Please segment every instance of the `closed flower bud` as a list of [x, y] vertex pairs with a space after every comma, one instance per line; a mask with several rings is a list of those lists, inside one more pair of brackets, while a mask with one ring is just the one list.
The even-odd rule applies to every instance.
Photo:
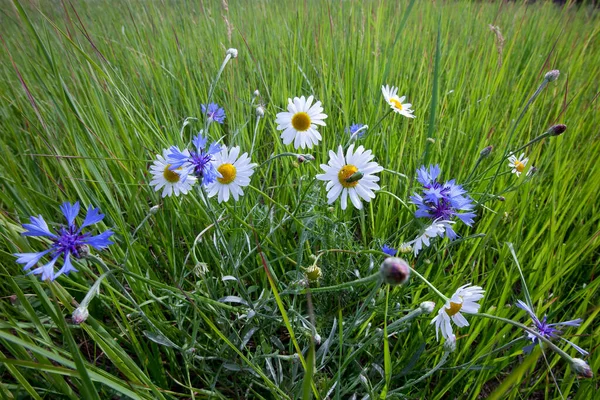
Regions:
[[298, 154], [297, 156], [297, 160], [299, 164], [301, 164], [305, 162], [309, 162], [314, 161], [315, 158], [310, 154]]
[[149, 211], [150, 214], [153, 215], [154, 215], [159, 211], [160, 207], [159, 205], [154, 205], [156, 206], [151, 207]]
[[556, 136], [560, 135], [566, 131], [567, 127], [566, 125], [562, 124], [559, 124], [552, 126], [548, 131], [550, 135], [551, 136]]
[[78, 258], [87, 258], [90, 254], [90, 247], [86, 244], [84, 244], [77, 247], [77, 253], [75, 256]]
[[422, 302], [419, 306], [423, 313], [427, 313], [428, 314], [433, 312], [435, 308], [435, 302], [431, 301], [424, 301], [426, 302]]
[[395, 257], [388, 257], [382, 262], [380, 269], [380, 274], [384, 282], [391, 285], [398, 285], [406, 283], [408, 281], [410, 274], [410, 270], [409, 266], [405, 260]]
[[587, 363], [583, 360], [579, 358], [573, 358], [571, 366], [577, 374], [582, 376], [586, 378], [591, 378], [593, 377], [593, 373], [591, 369]]
[[487, 146], [487, 147], [480, 151], [480, 157], [485, 157], [489, 156], [493, 149], [493, 146]]
[[433, 144], [435, 143], [435, 139], [433, 138], [427, 138], [427, 140], [428, 142]]
[[451, 336], [451, 337], [446, 340], [443, 346], [445, 351], [449, 353], [451, 353], [455, 351], [456, 349], [456, 337], [453, 333]]
[[495, 198], [499, 201], [504, 202], [506, 200], [504, 196], [498, 196]]
[[260, 93], [258, 89], [253, 92], [253, 97], [257, 97], [260, 96]]
[[73, 323], [77, 324], [81, 324], [83, 322], [88, 318], [89, 314], [87, 307], [81, 307], [81, 306], [77, 308], [73, 311], [72, 318]]
[[226, 55], [230, 55], [232, 58], [236, 58], [238, 54], [238, 50], [234, 48], [231, 48], [226, 51]]
[[256, 116], [260, 118], [264, 117], [265, 111], [264, 107], [259, 105], [260, 106], [256, 107]]
[[404, 254], [409, 253], [413, 251], [412, 246], [409, 244], [405, 243], [401, 245], [400, 244], [399, 250], [398, 248], [399, 252]]
[[551, 70], [545, 74], [544, 79], [548, 81], [549, 82], [555, 81], [559, 76], [560, 74], [559, 70]]

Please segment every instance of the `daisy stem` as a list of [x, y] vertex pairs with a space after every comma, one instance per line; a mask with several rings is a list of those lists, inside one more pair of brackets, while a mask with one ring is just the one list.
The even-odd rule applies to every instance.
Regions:
[[390, 115], [393, 111], [391, 108], [387, 113], [382, 116], [373, 127], [373, 128], [370, 130], [374, 132], [379, 126], [386, 117]]
[[439, 296], [445, 301], [449, 301], [449, 298], [447, 297], [443, 294], [436, 288], [423, 276], [414, 269], [413, 268], [409, 266], [409, 268], [413, 274], [417, 276], [420, 279], [428, 286]]
[[[502, 159], [503, 161], [510, 154], [509, 150], [510, 144], [515, 133], [518, 125], [524, 116], [530, 105], [532, 104], [549, 82], [547, 78], [544, 78], [543, 82], [540, 85], [535, 92], [531, 97], [526, 104], [518, 117], [515, 121], [512, 126], [507, 140]], [[497, 168], [493, 178], [490, 182], [486, 191], [486, 197], [492, 189], [494, 183], [501, 170], [502, 163], [500, 161]]]
[[505, 318], [485, 313], [471, 313], [477, 316], [486, 318], [493, 319], [507, 323], [522, 329], [528, 333], [534, 336], [545, 343], [547, 346], [558, 354], [564, 359], [571, 364], [573, 363], [573, 358], [557, 346], [544, 336], [539, 333], [533, 329], [525, 325], [515, 321]]
[[268, 159], [260, 164], [257, 168], [258, 169], [269, 163], [275, 159], [282, 157], [288, 156], [293, 157], [298, 157], [298, 155], [297, 153], [285, 152], [273, 156]]

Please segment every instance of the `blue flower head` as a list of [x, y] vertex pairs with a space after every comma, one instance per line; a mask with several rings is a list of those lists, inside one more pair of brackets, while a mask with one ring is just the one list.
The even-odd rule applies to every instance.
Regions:
[[[74, 204], [65, 201], [60, 208], [68, 224], [57, 229], [52, 232], [41, 215], [37, 217], [31, 216], [29, 224], [22, 224], [26, 231], [21, 234], [27, 236], [47, 237], [52, 242], [47, 250], [36, 253], [16, 253], [17, 263], [24, 264], [23, 270], [27, 271], [37, 264], [44, 255], [48, 254], [51, 260], [46, 264], [32, 270], [28, 274], [41, 275], [41, 280], [55, 280], [58, 276], [78, 270], [72, 265], [72, 257], [79, 259], [86, 255], [90, 246], [98, 250], [103, 249], [114, 243], [108, 239], [113, 235], [111, 229], [92, 237], [90, 233], [84, 233], [83, 229], [99, 222], [105, 217], [99, 210], [88, 206], [87, 212], [83, 222], [79, 227], [74, 222], [80, 210], [79, 201]], [[54, 267], [61, 255], [64, 259], [63, 266], [55, 274]]]
[[383, 245], [381, 249], [383, 253], [384, 253], [391, 257], [395, 256], [397, 254], [397, 250], [393, 248], [386, 245]]
[[[451, 221], [453, 217], [457, 217], [466, 225], [471, 226], [474, 221], [473, 218], [477, 215], [473, 212], [474, 206], [472, 199], [467, 195], [465, 190], [453, 180], [442, 183], [437, 180], [440, 174], [440, 169], [438, 165], [434, 165], [427, 169], [423, 166], [417, 170], [417, 180], [423, 186], [423, 190], [422, 194], [415, 193], [411, 198], [412, 201], [418, 208], [414, 215], [418, 218], [428, 218], [435, 221]], [[451, 224], [445, 224], [445, 234], [452, 240], [456, 239], [458, 236], [451, 227]]]
[[201, 182], [207, 185], [215, 181], [221, 175], [216, 169], [213, 163], [214, 157], [221, 149], [219, 145], [214, 142], [207, 147], [207, 138], [204, 137], [202, 131], [192, 139], [195, 150], [190, 150], [188, 155], [175, 146], [170, 147], [167, 161], [170, 165], [169, 170], [183, 169], [177, 172], [185, 179], [188, 174], [192, 174], [198, 178]]
[[218, 123], [223, 124], [226, 116], [223, 108], [220, 108], [218, 104], [215, 103], [211, 103], [207, 105], [203, 104], [201, 105], [202, 113], [206, 115], [209, 123], [214, 122]]
[[[565, 326], [569, 326], [576, 327], [580, 325], [583, 319], [581, 319], [549, 324], [545, 315], [541, 321], [540, 321], [532, 310], [525, 302], [518, 300], [516, 306], [524, 310], [528, 313], [534, 324], [533, 329], [542, 336], [548, 339], [559, 338], [572, 346], [583, 355], [587, 355], [588, 352], [566, 339], [559, 336], [562, 332], [556, 327]], [[539, 344], [540, 340], [537, 336], [528, 332], [527, 335], [532, 342], [531, 344], [523, 348], [524, 353], [529, 354], [537, 344]]]
[[358, 138], [362, 138], [366, 132], [366, 129], [360, 130], [366, 125], [362, 124], [358, 123], [359, 124], [352, 124], [350, 127], [346, 128], [346, 132], [350, 134], [351, 138], [356, 132], [358, 132], [357, 136]]

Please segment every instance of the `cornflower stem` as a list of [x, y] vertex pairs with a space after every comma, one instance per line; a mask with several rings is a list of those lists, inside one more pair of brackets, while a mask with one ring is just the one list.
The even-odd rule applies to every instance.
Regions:
[[538, 332], [531, 328], [525, 325], [515, 321], [505, 318], [485, 313], [471, 313], [477, 316], [496, 320], [504, 322], [520, 328], [530, 334], [538, 338], [539, 340], [544, 342], [547, 346], [558, 354], [569, 363], [573, 363], [573, 358], [545, 337]]
[[382, 392], [383, 398], [387, 392], [389, 388], [390, 383], [392, 374], [392, 369], [387, 328], [388, 328], [387, 321], [388, 313], [389, 299], [390, 285], [386, 285], [385, 313], [384, 314], [383, 340], [384, 352], [384, 358], [385, 380], [385, 386]]
[[479, 166], [481, 162], [485, 157], [480, 155], [475, 164], [475, 165], [469, 174], [466, 180], [465, 179], [465, 184], [469, 182], [471, 178]]
[[[513, 124], [510, 131], [509, 136], [507, 140], [502, 159], [503, 161], [510, 154], [509, 149], [511, 142], [517, 127], [520, 122], [531, 104], [532, 104], [549, 82], [547, 78], [544, 79], [533, 95], [531, 97], [526, 104], [518, 117]], [[500, 171], [502, 163], [498, 163], [498, 166], [494, 175], [494, 177], [490, 182], [485, 192], [488, 194], [491, 190], [494, 183]]]
[[411, 273], [415, 275], [420, 279], [428, 286], [439, 296], [445, 301], [449, 301], [449, 298], [447, 297], [443, 294], [436, 288], [423, 276], [419, 273], [413, 268], [409, 266], [409, 268], [411, 271]]
[[224, 69], [229, 61], [232, 57], [231, 54], [227, 53], [225, 58], [216, 76], [209, 89], [207, 104], [210, 104], [211, 99], [217, 84]]
[[274, 160], [278, 158], [289, 156], [287, 157], [297, 157], [298, 155], [297, 153], [285, 152], [273, 156], [261, 163], [257, 168], [258, 169], [269, 163]]

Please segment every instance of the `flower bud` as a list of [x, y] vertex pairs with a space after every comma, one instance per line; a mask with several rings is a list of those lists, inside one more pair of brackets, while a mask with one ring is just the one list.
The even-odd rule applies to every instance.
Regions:
[[260, 105], [257, 107], [256, 108], [256, 116], [260, 118], [264, 117], [265, 111], [264, 107]]
[[593, 373], [591, 369], [587, 363], [583, 360], [579, 358], [573, 358], [571, 366], [577, 374], [582, 376], [586, 378], [591, 378], [593, 377]]
[[498, 196], [495, 198], [499, 201], [503, 202], [507, 199], [503, 196]]
[[567, 128], [567, 126], [563, 124], [559, 124], [552, 126], [548, 131], [551, 137], [552, 136], [558, 136], [565, 132]]
[[314, 282], [319, 280], [322, 276], [322, 271], [317, 265], [313, 265], [305, 269], [305, 272], [306, 276], [310, 282]]
[[238, 50], [234, 48], [230, 48], [226, 51], [226, 55], [230, 55], [232, 58], [236, 58], [238, 55]]
[[81, 306], [77, 308], [73, 311], [72, 318], [73, 323], [77, 324], [81, 324], [83, 322], [88, 318], [89, 314], [87, 307], [81, 307]]
[[480, 157], [484, 158], [485, 157], [489, 156], [493, 149], [493, 146], [488, 146], [481, 150], [480, 153]]
[[380, 274], [384, 282], [391, 285], [398, 285], [406, 283], [408, 281], [410, 274], [410, 270], [409, 266], [405, 260], [395, 257], [387, 257], [381, 265], [380, 270]]
[[297, 156], [297, 160], [299, 164], [301, 164], [305, 162], [309, 162], [314, 161], [315, 158], [310, 154], [298, 154]]
[[90, 247], [86, 244], [82, 244], [84, 245], [77, 246], [76, 250], [77, 250], [76, 258], [87, 258], [90, 254]]
[[433, 312], [435, 308], [435, 302], [431, 301], [424, 301], [426, 302], [422, 302], [419, 306], [423, 313], [427, 313], [428, 314]]
[[260, 95], [260, 93], [258, 89], [253, 92], [253, 97], [259, 97]]
[[401, 244], [398, 250], [399, 250], [399, 252], [404, 254], [412, 252], [412, 250], [413, 250], [411, 245], [407, 243], [403, 243], [405, 244]]
[[327, 210], [328, 213], [333, 213], [335, 210], [335, 208], [333, 207], [328, 207]]
[[544, 79], [548, 81], [549, 82], [555, 81], [559, 76], [560, 74], [559, 70], [551, 70], [545, 74]]
[[425, 139], [430, 143], [434, 144], [435, 143], [435, 139], [430, 137], [430, 138]]
[[159, 211], [160, 207], [159, 205], [154, 205], [156, 206], [151, 207], [149, 211], [150, 214], [153, 215], [154, 215]]
[[456, 337], [453, 333], [445, 342], [443, 346], [444, 347], [444, 351], [451, 353], [455, 351], [456, 349]]

